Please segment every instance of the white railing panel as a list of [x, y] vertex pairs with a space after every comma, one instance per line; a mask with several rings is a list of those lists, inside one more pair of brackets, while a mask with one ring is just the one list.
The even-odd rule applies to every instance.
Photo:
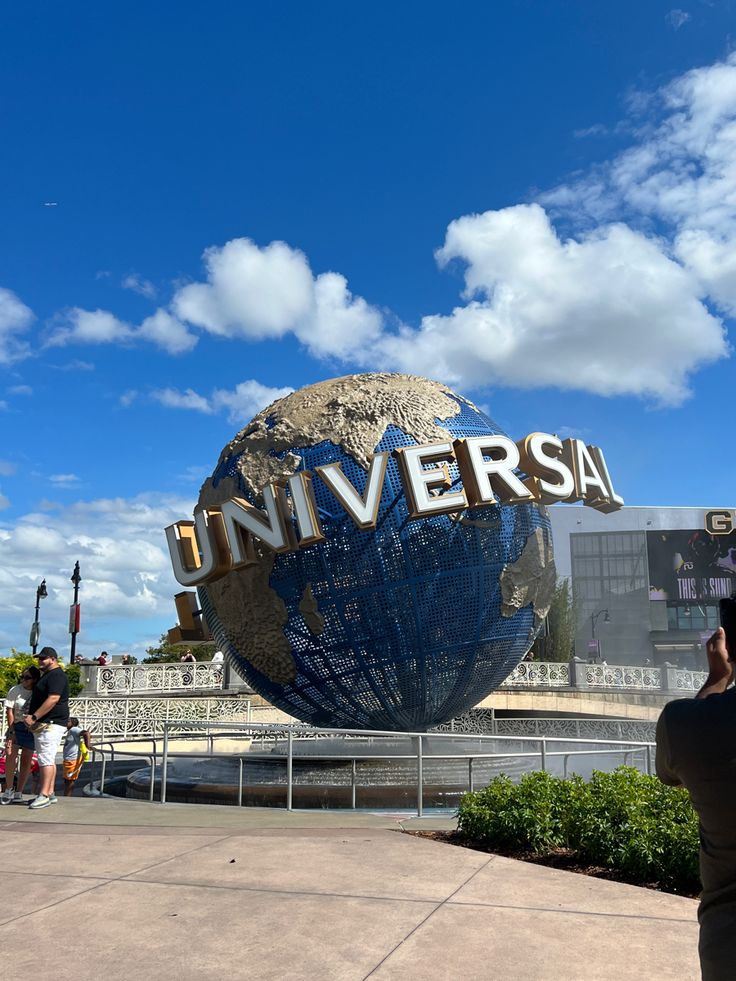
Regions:
[[162, 693], [192, 690], [223, 690], [224, 670], [222, 662], [196, 662], [194, 663], [177, 663], [94, 666], [82, 666], [82, 671], [86, 667], [93, 668], [89, 673], [92, 684], [92, 692], [99, 694], [120, 694], [154, 692]]
[[569, 686], [570, 680], [569, 665], [565, 662], [547, 662], [521, 661], [504, 681], [501, 687], [562, 687]]

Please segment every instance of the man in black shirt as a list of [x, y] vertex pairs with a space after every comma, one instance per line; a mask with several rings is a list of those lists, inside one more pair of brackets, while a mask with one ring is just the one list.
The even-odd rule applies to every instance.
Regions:
[[703, 981], [731, 981], [736, 975], [736, 817], [736, 689], [730, 686], [733, 676], [735, 652], [728, 650], [724, 629], [720, 627], [707, 643], [709, 672], [705, 684], [695, 698], [673, 700], [666, 705], [657, 724], [656, 770], [660, 780], [669, 785], [683, 784], [688, 791], [700, 825], [700, 870], [703, 889], [698, 914], [700, 925], [699, 951]]
[[41, 677], [33, 689], [24, 722], [34, 733], [35, 745], [41, 774], [39, 795], [30, 802], [29, 807], [35, 809], [47, 806], [58, 801], [54, 792], [56, 773], [56, 758], [69, 716], [69, 686], [65, 671], [59, 665], [56, 649], [45, 647], [37, 655]]

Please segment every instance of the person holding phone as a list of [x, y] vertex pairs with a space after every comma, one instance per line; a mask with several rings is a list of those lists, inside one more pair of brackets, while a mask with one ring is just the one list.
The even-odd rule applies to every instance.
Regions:
[[700, 926], [699, 951], [703, 981], [732, 981], [736, 959], [736, 689], [732, 686], [736, 645], [720, 626], [706, 644], [709, 671], [705, 683], [695, 697], [671, 701], [664, 708], [657, 723], [656, 740], [656, 774], [667, 785], [683, 785], [688, 791], [700, 824], [700, 875], [703, 888], [698, 914]]

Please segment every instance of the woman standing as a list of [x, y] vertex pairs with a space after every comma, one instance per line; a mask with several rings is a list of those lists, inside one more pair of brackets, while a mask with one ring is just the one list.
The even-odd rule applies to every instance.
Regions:
[[[34, 739], [33, 734], [22, 721], [34, 686], [40, 677], [40, 670], [34, 665], [30, 665], [23, 670], [20, 681], [9, 690], [5, 699], [5, 710], [7, 725], [5, 749], [6, 757], [5, 792], [0, 796], [0, 804], [9, 804], [14, 801], [22, 801], [24, 788], [31, 768], [34, 751]], [[20, 754], [20, 765], [18, 779], [18, 789], [14, 791], [12, 787]]]

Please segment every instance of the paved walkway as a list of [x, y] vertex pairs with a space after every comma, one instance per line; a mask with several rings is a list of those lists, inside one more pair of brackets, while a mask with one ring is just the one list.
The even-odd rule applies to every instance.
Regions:
[[16, 804], [0, 809], [2, 905], [0, 912], [0, 945], [14, 976], [51, 977], [56, 981], [181, 981], [215, 979], [378, 981], [513, 979], [519, 980], [698, 979], [695, 901], [522, 863], [400, 833], [403, 828], [449, 827], [452, 821], [342, 812], [301, 812], [199, 805], [72, 799], [34, 813]]

